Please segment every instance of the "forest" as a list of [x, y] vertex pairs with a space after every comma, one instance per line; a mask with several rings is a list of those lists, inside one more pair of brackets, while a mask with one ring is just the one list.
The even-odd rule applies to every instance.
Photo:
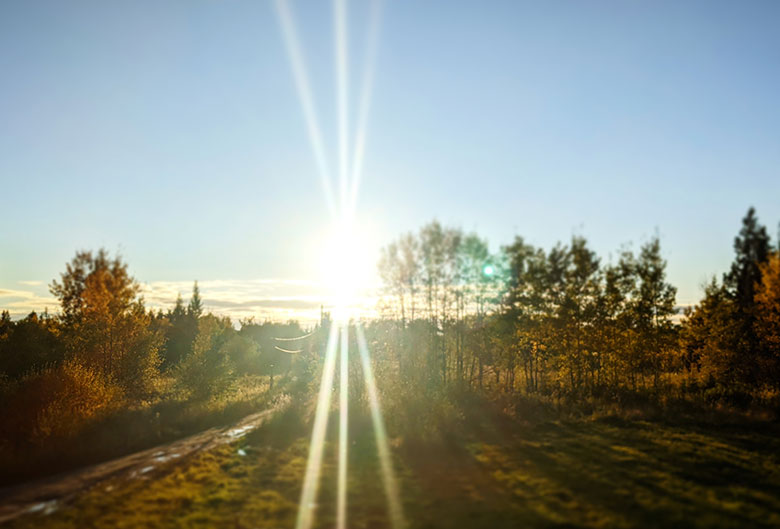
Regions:
[[[708, 282], [698, 305], [677, 309], [675, 287], [668, 282], [660, 237], [649, 238], [636, 252], [623, 248], [614, 260], [603, 260], [580, 235], [546, 249], [532, 246], [520, 236], [494, 253], [481, 236], [432, 221], [415, 233], [403, 234], [383, 248], [377, 266], [384, 287], [378, 302], [379, 317], [349, 324], [365, 329], [390, 434], [402, 439], [418, 453], [428, 443], [477, 428], [486, 414], [474, 408], [493, 410], [514, 425], [538, 415], [553, 421], [578, 418], [723, 424], [735, 421], [776, 421], [780, 406], [780, 251], [751, 207], [733, 241], [734, 257], [730, 268]], [[0, 472], [5, 485], [93, 463], [234, 421], [259, 409], [285, 407], [298, 425], [308, 424], [331, 321], [326, 312], [318, 324], [306, 329], [298, 323], [235, 321], [206, 312], [196, 281], [187, 303], [179, 296], [167, 311], [148, 309], [125, 261], [102, 250], [78, 252], [49, 288], [61, 305], [57, 314], [31, 314], [14, 322], [6, 311], [0, 318]], [[366, 406], [365, 386], [352, 383], [349, 392], [357, 413]], [[358, 358], [350, 358], [350, 371], [359, 372]]]
[[780, 384], [780, 255], [751, 207], [734, 241], [734, 261], [720, 280], [714, 277], [705, 285], [703, 298], [695, 307], [676, 308], [676, 288], [666, 280], [666, 265], [658, 235], [643, 244], [637, 253], [623, 248], [614, 262], [605, 262], [591, 250], [585, 237], [574, 236], [568, 244], [558, 244], [549, 249], [535, 248], [520, 237], [491, 255], [486, 239], [432, 222], [416, 233], [405, 234], [383, 249], [379, 267], [388, 296], [384, 300], [384, 325], [386, 353], [397, 359], [402, 380], [419, 377], [422, 387], [449, 385], [502, 393], [548, 396], [562, 402], [625, 405], [634, 402], [655, 405], [687, 402], [702, 406], [775, 409]]

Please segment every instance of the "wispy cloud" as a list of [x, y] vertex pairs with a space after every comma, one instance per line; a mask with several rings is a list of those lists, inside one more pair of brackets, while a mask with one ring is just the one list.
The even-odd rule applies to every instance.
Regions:
[[[307, 324], [319, 319], [321, 307], [327, 310], [334, 304], [327, 288], [317, 282], [300, 280], [278, 279], [252, 279], [248, 280], [204, 280], [198, 282], [201, 297], [206, 310], [222, 316], [228, 316], [236, 322], [251, 318], [261, 321], [266, 319], [280, 321], [295, 319]], [[58, 301], [49, 295], [42, 281], [19, 282], [29, 287], [25, 289], [11, 288], [0, 288], [0, 310], [8, 310], [14, 318], [23, 317], [32, 311], [41, 312], [45, 310], [56, 312], [59, 308]], [[189, 302], [193, 285], [192, 281], [154, 281], [141, 284], [141, 294], [147, 307], [156, 310], [167, 311], [175, 305], [176, 299], [180, 293], [185, 304]], [[368, 311], [375, 309], [378, 298], [368, 291], [364, 296], [356, 300], [355, 304]]]
[[8, 310], [12, 317], [16, 318], [24, 316], [33, 311], [40, 312], [47, 310], [53, 313], [58, 307], [58, 301], [44, 292], [38, 292], [31, 290], [24, 290], [0, 288], [0, 310]]
[[18, 284], [25, 286], [33, 286], [31, 287], [41, 286], [45, 283], [44, 282], [40, 280], [21, 280], [23, 281], [18, 281]]
[[[252, 280], [207, 280], [198, 282], [201, 297], [207, 310], [239, 320], [251, 318], [277, 320], [296, 319], [303, 322], [311, 322], [319, 319], [321, 307], [327, 310], [334, 303], [327, 289], [321, 284], [313, 281], [280, 279], [254, 279]], [[193, 285], [191, 281], [156, 281], [143, 284], [143, 295], [147, 305], [156, 309], [166, 310], [174, 306], [176, 298], [180, 293], [186, 305], [190, 297]], [[378, 299], [371, 293], [367, 293], [355, 302], [363, 309], [373, 309]]]

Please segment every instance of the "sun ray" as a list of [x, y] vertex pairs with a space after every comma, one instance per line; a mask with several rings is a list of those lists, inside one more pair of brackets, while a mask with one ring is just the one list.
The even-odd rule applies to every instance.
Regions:
[[348, 74], [347, 11], [346, 0], [333, 0], [334, 20], [336, 71], [336, 83], [338, 118], [339, 170], [340, 200], [341, 210], [343, 214], [347, 207], [348, 192], [349, 152], [348, 140], [349, 136], [349, 114], [348, 103], [349, 91]]
[[389, 508], [391, 525], [393, 529], [401, 529], [405, 527], [405, 523], [397, 481], [393, 469], [387, 437], [381, 410], [376, 383], [373, 374], [366, 338], [362, 327], [359, 322], [356, 326], [356, 334], [360, 358], [369, 400], [369, 404], [376, 441], [383, 483]]
[[331, 181], [331, 176], [325, 150], [320, 127], [303, 56], [292, 13], [288, 5], [288, 0], [276, 0], [275, 5], [282, 30], [292, 69], [296, 87], [306, 122], [308, 134], [320, 176], [322, 187], [331, 216], [336, 216], [336, 208]]
[[348, 440], [348, 374], [348, 324], [342, 325], [341, 338], [340, 373], [339, 406], [339, 434], [338, 467], [337, 510], [337, 529], [346, 529], [347, 482]]
[[305, 475], [299, 505], [296, 529], [310, 529], [313, 519], [313, 512], [317, 496], [326, 432], [335, 370], [336, 348], [339, 336], [339, 330], [334, 324], [330, 330], [317, 404]]
[[[368, 31], [354, 148], [350, 159], [348, 44], [347, 21], [347, 0], [333, 0], [334, 18], [338, 131], [338, 159], [339, 203], [335, 202], [329, 168], [305, 65], [292, 15], [286, 0], [276, 0], [275, 4], [280, 21], [312, 147], [330, 212], [339, 224], [340, 239], [349, 240], [349, 228], [355, 213], [358, 190], [362, 176], [367, 124], [373, 89], [374, 68], [381, 14], [381, 0], [373, 0]], [[342, 529], [347, 527], [348, 416], [349, 376], [349, 318], [345, 299], [349, 299], [349, 281], [341, 274], [335, 274], [335, 281], [343, 291], [339, 293], [340, 305], [335, 307], [336, 314], [343, 314], [331, 327], [316, 408], [306, 469], [300, 499], [296, 529], [311, 529], [317, 496], [335, 371], [336, 349], [340, 340], [339, 428], [336, 527]], [[402, 529], [405, 525], [398, 488], [393, 469], [377, 391], [363, 329], [358, 324], [356, 328], [359, 353], [368, 394], [383, 483], [389, 507], [390, 522], [393, 529]], [[349, 259], [349, 248], [336, 246], [336, 256]], [[294, 352], [277, 347], [286, 352]]]
[[348, 206], [348, 213], [351, 217], [355, 213], [358, 192], [362, 174], [367, 128], [368, 117], [373, 91], [374, 72], [381, 24], [382, 0], [372, 0], [370, 18], [367, 36], [367, 45], [365, 49], [362, 81], [357, 123], [350, 177], [350, 188]]

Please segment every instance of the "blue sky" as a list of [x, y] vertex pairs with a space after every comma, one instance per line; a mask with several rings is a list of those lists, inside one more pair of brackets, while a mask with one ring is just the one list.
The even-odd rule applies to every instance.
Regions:
[[[702, 281], [727, 269], [740, 219], [751, 204], [774, 236], [780, 216], [780, 106], [776, 98], [780, 84], [780, 2], [580, 2], [482, 2], [387, 0], [384, 9], [358, 216], [375, 238], [367, 253], [434, 218], [481, 233], [497, 248], [519, 234], [544, 247], [575, 234], [586, 235], [604, 259], [632, 240], [634, 248], [658, 231], [680, 303], [697, 301]], [[105, 247], [122, 252], [137, 279], [168, 293], [196, 278], [208, 285], [274, 280], [277, 298], [295, 298], [283, 285], [317, 278], [327, 213], [277, 17], [270, 1], [41, 2], [32, 0], [0, 4], [0, 292], [0, 306], [20, 311], [47, 302], [45, 284], [58, 275], [77, 249]], [[292, 1], [331, 162], [336, 163], [336, 113], [331, 2]], [[349, 14], [352, 108], [356, 106], [367, 22], [367, 1], [351, 1]], [[212, 289], [214, 308], [226, 302]]]

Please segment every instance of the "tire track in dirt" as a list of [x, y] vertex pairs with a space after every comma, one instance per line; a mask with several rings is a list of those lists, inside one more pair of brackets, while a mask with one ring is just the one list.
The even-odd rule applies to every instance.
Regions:
[[212, 428], [182, 439], [77, 470], [13, 486], [0, 489], [0, 525], [26, 514], [50, 514], [72, 501], [81, 494], [109, 479], [134, 479], [153, 472], [158, 476], [163, 475], [171, 470], [194, 454], [237, 440], [258, 427], [275, 413], [280, 407], [276, 407], [246, 417], [230, 426]]

